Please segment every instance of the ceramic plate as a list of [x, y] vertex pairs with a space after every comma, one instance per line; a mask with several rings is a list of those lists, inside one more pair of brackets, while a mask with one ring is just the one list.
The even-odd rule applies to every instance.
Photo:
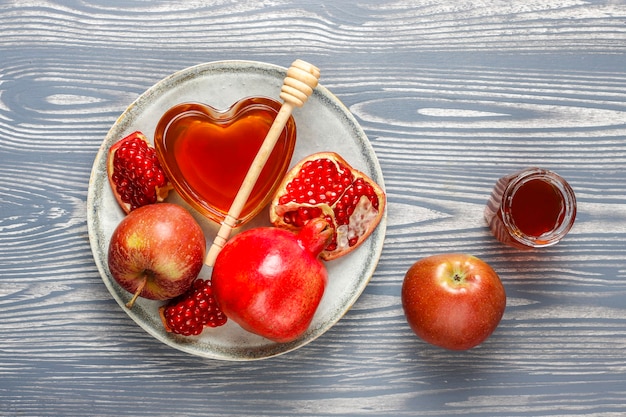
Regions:
[[[178, 103], [189, 101], [203, 102], [216, 108], [225, 109], [239, 99], [250, 96], [265, 96], [277, 99], [286, 73], [285, 68], [263, 63], [244, 61], [222, 61], [197, 65], [173, 74], [156, 84], [140, 96], [119, 118], [107, 134], [94, 162], [88, 192], [88, 227], [90, 241], [95, 260], [103, 281], [114, 298], [133, 320], [155, 338], [179, 350], [204, 357], [225, 360], [250, 360], [266, 358], [289, 352], [314, 340], [328, 330], [346, 313], [361, 294], [374, 272], [382, 250], [386, 227], [386, 214], [377, 228], [359, 248], [344, 257], [327, 263], [329, 281], [325, 294], [308, 330], [301, 338], [289, 343], [279, 344], [247, 332], [231, 321], [219, 328], [206, 328], [200, 336], [185, 337], [167, 333], [164, 329], [157, 311], [162, 302], [139, 299], [131, 311], [124, 306], [132, 296], [116, 284], [108, 270], [106, 258], [109, 241], [114, 229], [124, 216], [109, 187], [106, 171], [106, 156], [111, 145], [133, 131], [140, 130], [152, 141], [157, 123], [166, 110]], [[297, 128], [297, 141], [291, 165], [306, 156], [319, 151], [335, 151], [344, 157], [351, 165], [367, 174], [384, 188], [382, 172], [372, 147], [363, 131], [346, 107], [321, 84], [303, 107], [295, 110], [293, 114]], [[218, 228], [188, 207], [174, 191], [167, 200], [189, 208], [203, 227], [209, 248]], [[267, 209], [238, 231], [262, 225], [269, 225]], [[210, 278], [211, 269], [205, 265], [199, 277]]]

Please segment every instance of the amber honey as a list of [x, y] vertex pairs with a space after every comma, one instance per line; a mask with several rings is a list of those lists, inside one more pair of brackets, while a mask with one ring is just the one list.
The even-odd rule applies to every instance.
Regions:
[[554, 172], [537, 168], [529, 168], [504, 177], [498, 180], [485, 209], [485, 217], [494, 236], [503, 243], [520, 248], [534, 248], [553, 245], [562, 239], [570, 230], [574, 222], [576, 214], [576, 202], [574, 192], [566, 181]]
[[[174, 107], [163, 116], [155, 135], [155, 147], [174, 186], [185, 200], [209, 218], [219, 223], [226, 216], [251, 164], [262, 144], [280, 108], [280, 103], [264, 98], [252, 98], [239, 102], [226, 112], [220, 113], [210, 107], [197, 104], [186, 104]], [[268, 202], [287, 169], [295, 146], [295, 122], [290, 119], [264, 167], [241, 214], [238, 225], [243, 224], [255, 215]]]

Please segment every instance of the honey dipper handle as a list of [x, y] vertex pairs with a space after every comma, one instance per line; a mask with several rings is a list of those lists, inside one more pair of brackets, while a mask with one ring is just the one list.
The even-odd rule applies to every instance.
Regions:
[[237, 225], [238, 219], [262, 170], [266, 163], [294, 108], [303, 106], [317, 85], [321, 73], [318, 68], [302, 60], [295, 60], [289, 68], [281, 90], [280, 97], [284, 101], [249, 169], [213, 242], [205, 259], [205, 264], [212, 267], [219, 253], [228, 239], [232, 228]]

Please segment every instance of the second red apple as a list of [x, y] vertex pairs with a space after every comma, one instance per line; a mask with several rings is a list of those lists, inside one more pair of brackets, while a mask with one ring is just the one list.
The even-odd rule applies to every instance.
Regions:
[[506, 304], [506, 293], [498, 275], [487, 263], [471, 255], [453, 253], [435, 255], [421, 259], [412, 265], [406, 273], [402, 288], [402, 303], [406, 318], [411, 328], [420, 338], [434, 345], [453, 350], [464, 350], [472, 348], [484, 342], [494, 331], [502, 318]]

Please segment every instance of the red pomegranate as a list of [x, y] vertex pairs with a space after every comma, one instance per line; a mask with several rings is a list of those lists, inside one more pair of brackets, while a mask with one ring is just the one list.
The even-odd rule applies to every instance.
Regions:
[[273, 199], [270, 208], [270, 220], [275, 226], [297, 231], [313, 218], [325, 218], [335, 232], [332, 241], [321, 254], [321, 258], [328, 261], [344, 255], [358, 247], [373, 231], [379, 223], [383, 215], [386, 203], [386, 197], [381, 187], [366, 175], [350, 166], [340, 155], [332, 152], [322, 152], [308, 156], [296, 164], [285, 176]]
[[126, 213], [145, 205], [164, 201], [170, 191], [173, 187], [164, 172], [157, 157], [155, 149], [151, 146], [147, 138], [141, 132], [136, 131], [115, 143], [109, 150], [107, 158], [107, 172], [109, 181], [115, 197], [119, 204]]
[[318, 256], [332, 238], [332, 230], [324, 219], [319, 218], [309, 222], [296, 234], [286, 230], [273, 227], [259, 227], [242, 232], [229, 240], [216, 258], [211, 279], [214, 296], [225, 315], [248, 331], [280, 343], [293, 341], [302, 336], [309, 326], [322, 297], [327, 283], [327, 270]]

